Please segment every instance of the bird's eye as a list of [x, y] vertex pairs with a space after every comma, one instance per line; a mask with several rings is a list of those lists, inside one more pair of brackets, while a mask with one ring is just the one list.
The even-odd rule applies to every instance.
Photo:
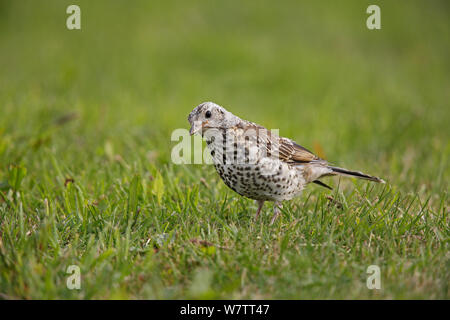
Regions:
[[209, 111], [206, 111], [205, 116], [206, 118], [210, 118], [211, 116], [211, 111], [207, 110]]

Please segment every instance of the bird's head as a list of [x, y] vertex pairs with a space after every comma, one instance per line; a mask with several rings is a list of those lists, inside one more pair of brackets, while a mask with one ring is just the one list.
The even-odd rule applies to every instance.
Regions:
[[202, 135], [205, 130], [214, 128], [217, 129], [227, 129], [239, 123], [240, 119], [236, 116], [226, 110], [222, 107], [212, 102], [205, 102], [202, 103], [192, 110], [188, 117], [188, 120], [191, 126], [190, 130], [190, 134], [201, 133]]

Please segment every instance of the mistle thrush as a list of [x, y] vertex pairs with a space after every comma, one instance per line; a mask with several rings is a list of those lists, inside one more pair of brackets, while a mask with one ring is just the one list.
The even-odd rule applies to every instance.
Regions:
[[256, 217], [258, 217], [265, 201], [274, 201], [274, 213], [271, 224], [275, 221], [280, 212], [282, 201], [291, 199], [299, 195], [307, 184], [311, 182], [332, 189], [318, 179], [322, 177], [336, 175], [349, 176], [384, 183], [382, 179], [362, 173], [332, 166], [327, 162], [290, 139], [279, 136], [259, 125], [239, 118], [213, 102], [206, 102], [199, 105], [189, 114], [188, 119], [191, 126], [190, 131], [191, 135], [198, 133], [205, 139], [211, 154], [215, 168], [226, 185], [239, 194], [258, 202]]

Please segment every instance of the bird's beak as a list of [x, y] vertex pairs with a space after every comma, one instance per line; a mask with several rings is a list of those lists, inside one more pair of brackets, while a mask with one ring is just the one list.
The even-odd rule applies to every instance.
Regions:
[[189, 133], [191, 136], [198, 132], [202, 127], [200, 122], [193, 122], [193, 124], [191, 126]]
[[192, 123], [192, 124], [189, 132], [191, 136], [192, 135], [198, 132], [202, 133], [203, 132], [203, 128], [204, 129], [210, 128], [208, 126], [208, 121], [203, 121], [205, 122], [200, 121], [196, 121]]

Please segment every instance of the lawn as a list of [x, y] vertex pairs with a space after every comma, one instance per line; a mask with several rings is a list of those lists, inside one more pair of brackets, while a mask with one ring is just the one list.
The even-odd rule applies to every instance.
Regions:
[[[376, 1], [381, 9], [381, 30], [366, 29], [368, 1], [257, 1], [65, 1], [10, 1], [0, 1], [0, 299], [204, 299], [448, 299], [450, 278], [449, 246], [450, 64], [450, 7], [448, 1]], [[386, 179], [386, 185], [351, 179], [325, 178], [334, 191], [310, 184], [301, 196], [285, 204], [280, 219], [269, 227], [273, 206], [266, 204], [260, 221], [254, 222], [256, 204], [227, 188], [210, 164], [175, 164], [171, 159], [172, 148], [178, 143], [170, 138], [174, 129], [188, 128], [187, 115], [198, 103], [212, 100], [241, 117], [277, 130], [338, 166], [359, 170]], [[81, 30], [66, 29], [66, 6], [75, 3], [81, 7]], [[370, 264], [380, 267], [381, 290], [369, 290], [366, 284]], [[80, 268], [81, 289], [70, 290], [66, 285], [71, 264]]]

